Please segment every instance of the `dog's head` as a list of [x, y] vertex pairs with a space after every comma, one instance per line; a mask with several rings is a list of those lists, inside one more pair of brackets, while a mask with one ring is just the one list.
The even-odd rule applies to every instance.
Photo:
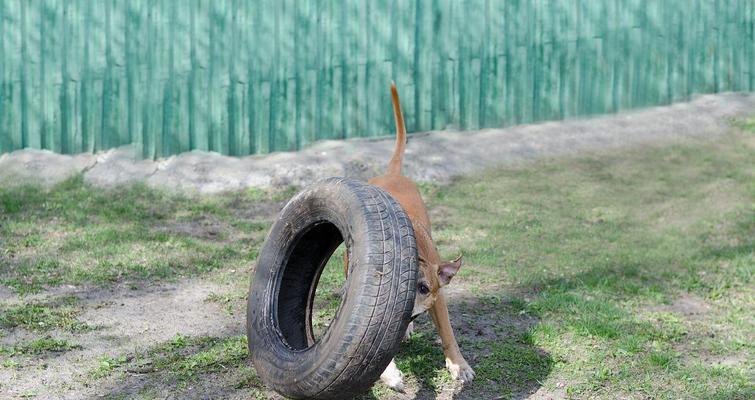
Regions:
[[449, 284], [451, 280], [458, 272], [462, 264], [462, 254], [454, 260], [447, 262], [432, 262], [420, 257], [414, 308], [412, 314], [412, 319], [431, 308], [435, 302], [439, 291], [442, 287]]

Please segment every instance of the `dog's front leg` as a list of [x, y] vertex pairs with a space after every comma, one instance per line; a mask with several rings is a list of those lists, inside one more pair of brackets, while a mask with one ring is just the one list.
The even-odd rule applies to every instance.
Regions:
[[440, 336], [444, 353], [446, 358], [446, 366], [449, 370], [453, 378], [467, 382], [472, 381], [475, 374], [473, 370], [465, 360], [460, 351], [452, 329], [449, 316], [446, 302], [442, 291], [439, 291], [433, 306], [429, 311]]

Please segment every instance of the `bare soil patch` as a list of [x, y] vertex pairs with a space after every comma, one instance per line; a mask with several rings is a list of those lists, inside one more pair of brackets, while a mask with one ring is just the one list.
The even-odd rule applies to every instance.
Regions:
[[[79, 297], [82, 310], [78, 320], [97, 328], [93, 331], [73, 334], [69, 332], [53, 331], [49, 333], [53, 337], [69, 340], [82, 348], [37, 359], [24, 359], [16, 369], [0, 369], [0, 392], [10, 397], [34, 394], [36, 398], [63, 398], [78, 399], [102, 394], [101, 383], [96, 387], [88, 386], [91, 371], [97, 360], [104, 357], [115, 357], [142, 349], [147, 349], [155, 344], [169, 340], [177, 335], [194, 336], [227, 336], [243, 334], [243, 315], [226, 313], [215, 303], [205, 301], [209, 295], [227, 289], [215, 283], [192, 279], [179, 282], [134, 289], [128, 287], [76, 289], [66, 291], [66, 295]], [[1, 339], [4, 346], [11, 346], [26, 342], [35, 336], [17, 327], [12, 332]], [[48, 296], [36, 296], [39, 301]]]

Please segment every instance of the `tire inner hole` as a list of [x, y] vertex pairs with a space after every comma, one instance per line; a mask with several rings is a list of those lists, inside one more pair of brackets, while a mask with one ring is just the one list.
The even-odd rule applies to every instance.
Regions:
[[277, 317], [278, 327], [288, 345], [297, 350], [303, 350], [318, 342], [327, 333], [329, 328], [334, 322], [343, 297], [345, 280], [344, 269], [344, 254], [347, 248], [343, 242], [342, 235], [336, 226], [329, 222], [324, 221], [315, 225], [301, 236], [294, 245], [281, 276], [277, 305]]
[[320, 276], [319, 281], [316, 287], [312, 307], [311, 319], [313, 339], [317, 342], [326, 332], [333, 322], [342, 299], [345, 281], [344, 268], [344, 254], [346, 250], [345, 244], [341, 243], [336, 249], [328, 260]]

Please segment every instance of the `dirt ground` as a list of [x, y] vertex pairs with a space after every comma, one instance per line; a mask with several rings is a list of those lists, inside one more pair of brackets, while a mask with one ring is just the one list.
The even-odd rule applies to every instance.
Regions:
[[[49, 293], [36, 298], [42, 301], [62, 295], [78, 297], [85, 312], [78, 317], [79, 321], [102, 329], [82, 333], [54, 332], [55, 336], [62, 339], [73, 339], [82, 349], [54, 356], [38, 368], [15, 373], [11, 370], [5, 370], [0, 373], [3, 382], [12, 383], [12, 387], [3, 387], [7, 394], [33, 393], [40, 398], [65, 398], [76, 399], [96, 397], [104, 392], [102, 387], [80, 387], [76, 390], [70, 390], [80, 378], [82, 372], [92, 368], [92, 361], [103, 355], [128, 352], [141, 348], [149, 348], [155, 343], [164, 342], [179, 334], [188, 336], [242, 334], [243, 320], [241, 315], [230, 316], [224, 313], [219, 313], [216, 305], [205, 301], [209, 294], [220, 290], [219, 285], [195, 280], [189, 280], [176, 283], [159, 285], [136, 289], [125, 287], [85, 290], [61, 288], [53, 294]], [[23, 342], [24, 338], [11, 334], [2, 338], [2, 343], [7, 344]], [[112, 385], [125, 384], [112, 381]]]
[[[157, 361], [141, 362], [139, 356], [153, 351], [157, 343], [173, 344], [177, 350], [196, 347], [212, 349], [216, 342], [182, 343], [188, 337], [234, 338], [244, 336], [244, 294], [253, 265], [241, 263], [207, 273], [170, 279], [114, 280], [106, 284], [65, 284], [45, 286], [41, 291], [22, 293], [0, 284], [0, 309], [6, 310], [32, 303], [65, 309], [68, 299], [75, 298], [76, 328], [64, 324], [45, 331], [44, 336], [76, 344], [62, 351], [21, 353], [18, 346], [41, 336], [35, 329], [8, 328], [0, 331], [0, 347], [8, 349], [0, 375], [0, 397], [54, 399], [121, 398], [279, 398], [265, 389], [245, 390], [261, 387], [252, 371], [213, 361], [208, 379], [175, 382]], [[722, 136], [731, 130], [731, 121], [755, 110], [755, 95], [726, 94], [702, 96], [692, 102], [595, 118], [463, 133], [437, 132], [413, 135], [406, 155], [408, 173], [431, 189], [456, 177], [501, 164], [521, 163], [569, 155]], [[37, 182], [50, 186], [80, 172], [87, 183], [107, 187], [141, 181], [152, 187], [215, 193], [258, 187], [301, 186], [321, 177], [333, 175], [371, 176], [383, 167], [393, 144], [390, 139], [322, 143], [298, 153], [284, 153], [238, 159], [194, 152], [158, 161], [133, 160], [126, 148], [96, 155], [64, 156], [36, 151], [23, 151], [0, 156], [0, 185]], [[499, 283], [499, 274], [485, 272], [447, 290], [457, 336], [475, 368], [496, 355], [485, 346], [496, 340], [505, 340], [504, 349], [523, 359], [522, 378], [495, 382], [478, 374], [481, 387], [469, 393], [439, 373], [431, 386], [410, 380], [407, 393], [397, 394], [378, 388], [367, 398], [427, 399], [496, 398], [552, 399], [570, 397], [608, 397], [626, 392], [572, 392], [566, 377], [543, 384], [554, 365], [582, 361], [545, 352], [541, 345], [533, 346], [529, 336], [544, 314], [535, 314], [526, 304], [546, 292], [547, 284]], [[234, 238], [214, 239], [236, 219], [272, 220], [284, 201], [279, 199], [257, 205], [241, 204], [229, 208], [242, 210], [222, 221], [209, 218], [163, 221], [149, 228], [153, 231], [235, 244]], [[695, 293], [671, 294], [640, 309], [652, 317], [707, 321], [717, 315], [717, 303]], [[460, 226], [453, 221], [458, 211], [438, 200], [432, 212], [441, 245], [446, 247], [459, 236], [471, 244], [475, 240], [494, 243], [497, 232]], [[418, 319], [419, 338], [411, 342], [405, 364], [420, 370], [424, 367], [412, 364], [412, 354], [436, 348], [430, 318]], [[704, 355], [703, 362], [739, 366], [752, 362], [731, 353], [721, 352]], [[619, 211], [595, 206], [585, 224], [597, 224], [625, 217]], [[657, 206], [659, 218], [647, 226], [667, 225], [686, 203]], [[484, 265], [490, 257], [510, 257], [489, 249], [476, 260], [472, 250], [471, 265]], [[604, 179], [600, 166], [590, 166], [596, 175], [585, 174], [592, 179]], [[13, 265], [8, 254], [0, 247], [0, 264]], [[733, 209], [743, 200], [734, 196], [726, 206]], [[181, 364], [176, 370], [194, 371], [193, 366]], [[522, 216], [523, 225], [533, 223], [533, 216]], [[512, 211], [502, 206], [496, 210], [503, 216]], [[590, 184], [578, 187], [590, 191]], [[744, 308], [752, 304], [745, 298]]]

